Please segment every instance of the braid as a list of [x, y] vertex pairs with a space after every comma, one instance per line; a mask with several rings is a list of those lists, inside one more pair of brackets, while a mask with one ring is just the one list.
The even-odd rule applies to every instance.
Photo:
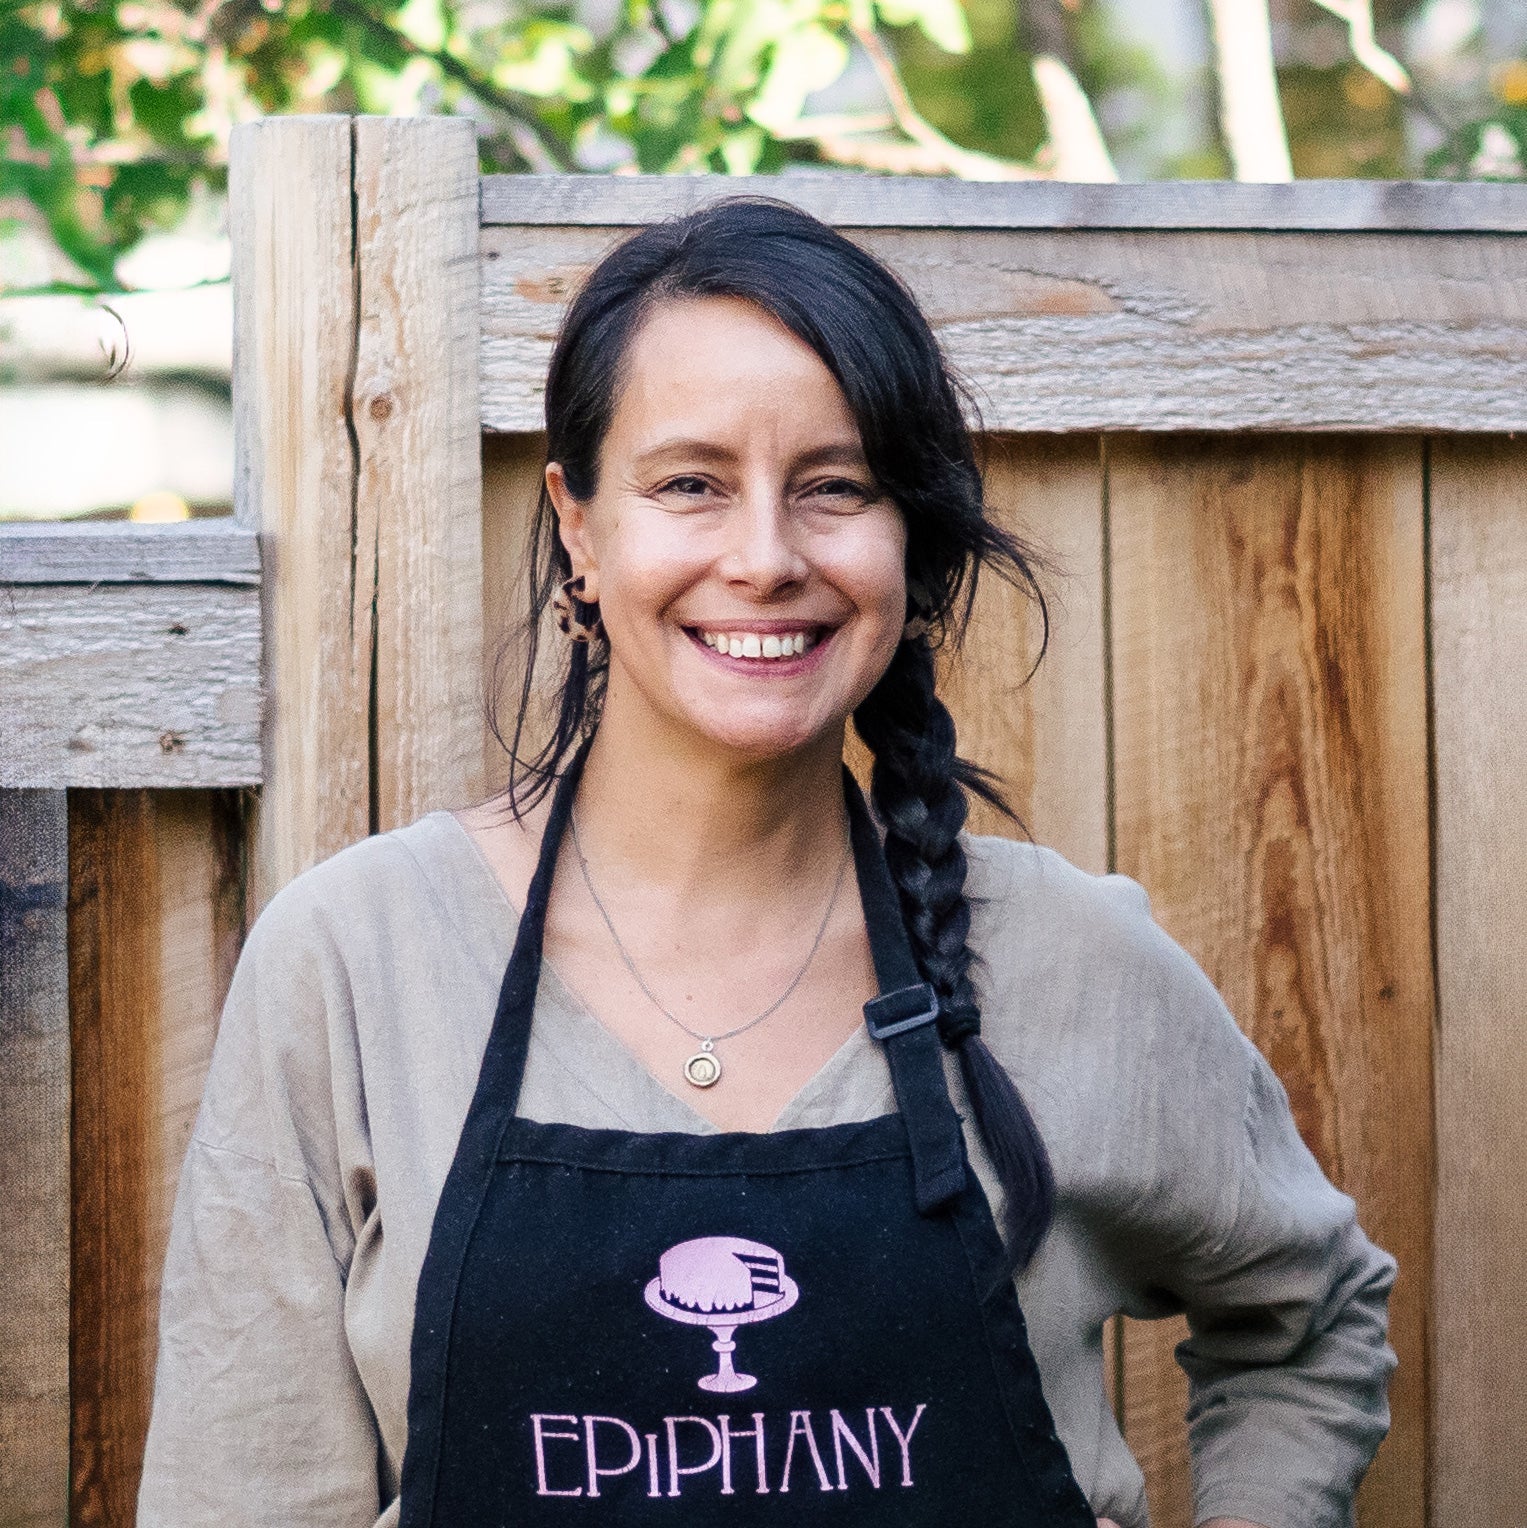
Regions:
[[954, 720], [936, 694], [933, 650], [925, 637], [902, 642], [885, 675], [855, 713], [855, 728], [874, 755], [871, 797], [885, 830], [885, 853], [918, 965], [939, 998], [938, 1028], [944, 1044], [957, 1052], [975, 1118], [1005, 1197], [1004, 1231], [1011, 1268], [1021, 1271], [1032, 1259], [1054, 1216], [1054, 1178], [1044, 1143], [1015, 1085], [980, 1036], [980, 1011], [971, 977], [974, 955], [968, 944], [971, 915], [965, 888], [967, 861], [959, 835], [967, 816], [967, 790], [993, 800], [998, 793], [987, 773], [957, 756]]
[[[876, 755], [871, 796], [887, 832], [887, 856], [918, 964], [940, 998], [940, 1038], [957, 1052], [977, 1124], [1005, 1194], [1004, 1230], [1014, 1267], [1030, 1262], [1053, 1215], [1054, 1182], [1045, 1147], [1015, 1086], [980, 1038], [980, 1016], [971, 977], [965, 855], [960, 840], [970, 792], [1006, 810], [994, 777], [957, 756], [954, 723], [935, 695], [933, 646], [963, 635], [981, 572], [989, 571], [1034, 596], [1048, 639], [1048, 617], [1036, 572], [1046, 561], [988, 510], [972, 421], [980, 422], [975, 399], [956, 376], [909, 287], [867, 251], [798, 208], [760, 198], [730, 198], [644, 228], [601, 259], [567, 310], [548, 369], [545, 392], [547, 459], [559, 463], [572, 496], [586, 502], [597, 490], [601, 452], [619, 401], [631, 342], [656, 303], [712, 297], [741, 298], [773, 316], [829, 368], [852, 412], [873, 478], [905, 521], [909, 607], [929, 629], [901, 642], [886, 674], [854, 714], [859, 733]], [[519, 754], [540, 688], [535, 659], [541, 619], [571, 567], [543, 486], [531, 542], [532, 584], [518, 713], [511, 741], [510, 798], [516, 814], [550, 789], [563, 762], [598, 721], [608, 674], [608, 652], [574, 649], [557, 684], [549, 739], [526, 759]]]

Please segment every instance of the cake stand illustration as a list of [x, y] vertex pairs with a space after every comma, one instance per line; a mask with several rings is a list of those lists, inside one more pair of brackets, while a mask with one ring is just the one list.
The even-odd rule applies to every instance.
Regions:
[[718, 1356], [718, 1372], [698, 1378], [698, 1387], [709, 1392], [734, 1393], [750, 1389], [758, 1382], [755, 1376], [736, 1371], [732, 1361], [737, 1345], [732, 1335], [739, 1326], [780, 1316], [793, 1307], [799, 1296], [798, 1284], [785, 1273], [782, 1255], [771, 1247], [737, 1237], [703, 1237], [679, 1243], [660, 1255], [658, 1276], [645, 1285], [645, 1301], [655, 1311], [673, 1321], [710, 1328], [714, 1338], [712, 1349]]

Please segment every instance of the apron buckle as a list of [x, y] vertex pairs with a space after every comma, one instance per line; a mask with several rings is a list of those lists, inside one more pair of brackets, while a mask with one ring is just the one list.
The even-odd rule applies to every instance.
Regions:
[[921, 983], [884, 994], [864, 1004], [864, 1016], [870, 1035], [878, 1041], [911, 1030], [936, 1020], [939, 1012], [938, 998], [930, 984]]

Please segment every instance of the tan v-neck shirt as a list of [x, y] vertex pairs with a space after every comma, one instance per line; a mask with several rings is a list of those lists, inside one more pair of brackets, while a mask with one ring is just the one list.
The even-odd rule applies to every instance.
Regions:
[[[397, 1520], [415, 1291], [436, 1207], [478, 1074], [518, 918], [474, 842], [443, 810], [344, 850], [281, 890], [254, 925], [238, 963], [178, 1195], [163, 1283], [159, 1363], [139, 1507], [139, 1528], [390, 1528]], [[1222, 1514], [1277, 1528], [1347, 1528], [1355, 1486], [1388, 1428], [1386, 1310], [1396, 1264], [1358, 1229], [1353, 1201], [1332, 1187], [1298, 1136], [1283, 1089], [1193, 961], [1152, 922], [1144, 890], [1124, 876], [1091, 877], [1048, 849], [978, 837], [967, 840], [985, 1038], [1022, 1090], [1048, 1147], [1059, 1188], [1056, 1223], [1017, 1287], [1054, 1420], [1094, 1510], [1132, 1528], [1147, 1524], [1143, 1482], [1105, 1398], [1100, 1334], [1108, 1316], [1187, 1313], [1194, 1335], [1177, 1350], [1188, 1376], [1197, 1522]], [[593, 1128], [710, 1133], [715, 1127], [655, 1079], [544, 966], [519, 1112]], [[861, 1026], [789, 1103], [776, 1130], [866, 1120], [895, 1108], [885, 1059]], [[967, 1121], [972, 1159], [1000, 1217], [993, 1176]], [[963, 1117], [969, 1111], [951, 1058], [951, 1092]]]

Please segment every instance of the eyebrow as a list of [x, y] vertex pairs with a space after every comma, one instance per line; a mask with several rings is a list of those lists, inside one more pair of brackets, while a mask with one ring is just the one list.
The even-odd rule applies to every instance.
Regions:
[[[659, 443], [633, 458], [632, 465], [639, 470], [649, 469], [670, 458], [685, 458], [722, 463], [735, 461], [735, 453], [728, 448], [702, 439], [677, 437]], [[830, 465], [868, 467], [863, 452], [858, 443], [839, 442], [823, 445], [803, 454], [796, 465], [807, 467]]]

